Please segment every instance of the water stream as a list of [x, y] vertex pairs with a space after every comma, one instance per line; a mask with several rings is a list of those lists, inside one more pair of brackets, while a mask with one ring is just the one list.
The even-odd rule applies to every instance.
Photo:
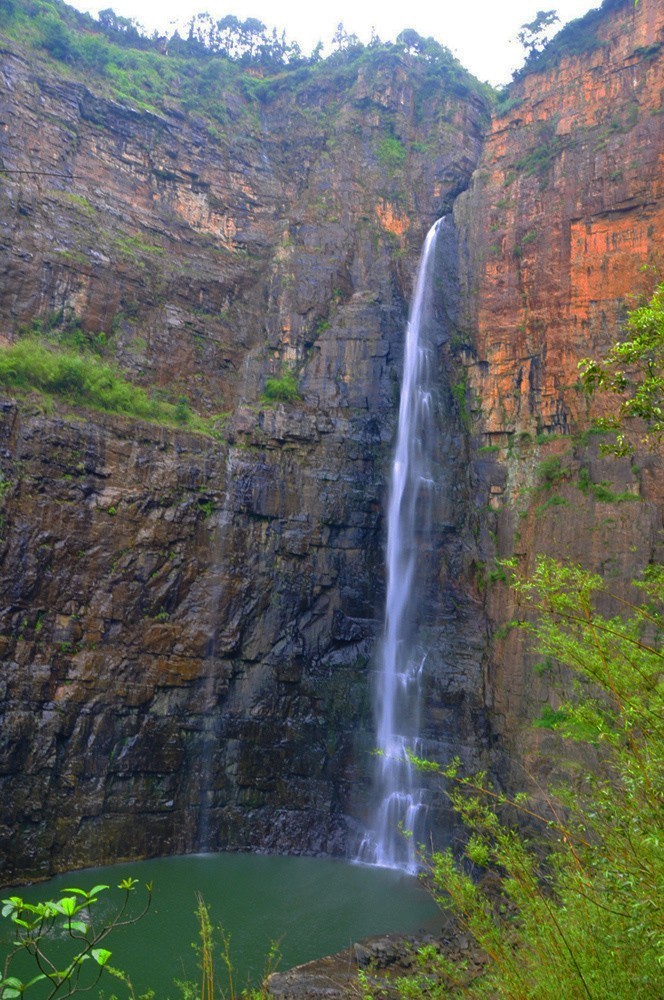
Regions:
[[376, 701], [378, 762], [375, 780], [377, 806], [372, 829], [365, 835], [357, 860], [385, 867], [417, 872], [417, 846], [423, 837], [427, 808], [427, 792], [418, 785], [417, 775], [408, 753], [418, 754], [420, 681], [427, 653], [415, 639], [417, 612], [423, 596], [418, 585], [418, 553], [430, 535], [434, 483], [431, 470], [434, 435], [433, 377], [435, 370], [433, 345], [429, 335], [433, 317], [435, 244], [440, 220], [430, 229], [423, 247], [407, 329], [397, 435], [389, 495], [387, 531], [387, 583], [384, 635]]

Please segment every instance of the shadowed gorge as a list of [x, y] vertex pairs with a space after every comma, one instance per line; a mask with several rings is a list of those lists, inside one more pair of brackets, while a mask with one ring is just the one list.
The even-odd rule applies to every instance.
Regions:
[[[102, 73], [36, 45], [20, 21], [0, 25], [0, 347], [25, 343], [81, 355], [90, 374], [106, 363], [163, 408], [141, 419], [124, 404], [111, 409], [80, 395], [80, 375], [60, 373], [54, 390], [32, 383], [0, 385], [0, 712], [0, 877], [4, 882], [122, 858], [225, 848], [343, 854], [367, 825], [375, 743], [370, 685], [383, 627], [387, 484], [396, 429], [406, 321], [420, 247], [434, 219], [449, 214], [436, 246], [436, 440], [431, 462], [436, 488], [427, 558], [430, 592], [423, 623], [431, 653], [422, 674], [420, 730], [424, 754], [493, 770], [508, 787], [556, 768], [557, 736], [528, 726], [548, 701], [549, 679], [536, 674], [520, 639], [501, 630], [514, 611], [496, 558], [514, 554], [527, 566], [538, 551], [581, 560], [621, 584], [650, 562], [661, 561], [662, 464], [656, 452], [618, 460], [602, 456], [588, 428], [601, 406], [578, 389], [577, 362], [618, 340], [628, 305], [649, 295], [661, 273], [664, 244], [662, 9], [656, 0], [608, 3], [520, 76], [498, 103], [449, 56], [399, 45], [362, 49], [325, 62], [255, 74], [238, 65], [128, 49]], [[438, 797], [431, 821], [443, 840], [452, 833], [450, 808]], [[153, 80], [161, 57], [163, 89]]]

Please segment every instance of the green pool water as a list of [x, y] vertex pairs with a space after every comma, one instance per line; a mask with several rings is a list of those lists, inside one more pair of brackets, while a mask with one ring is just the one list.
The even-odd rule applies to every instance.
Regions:
[[[173, 981], [196, 979], [196, 958], [191, 943], [198, 937], [194, 912], [199, 891], [209, 905], [215, 926], [221, 924], [231, 939], [231, 951], [239, 985], [260, 980], [270, 943], [280, 938], [281, 970], [342, 949], [358, 939], [391, 931], [411, 932], [421, 928], [436, 929], [440, 912], [418, 880], [399, 872], [357, 865], [331, 859], [228, 854], [166, 858], [70, 873], [33, 887], [0, 891], [3, 898], [15, 892], [33, 902], [62, 896], [66, 887], [77, 886], [88, 890], [100, 882], [115, 886], [127, 876], [155, 884], [151, 912], [130, 931], [119, 929], [106, 945], [113, 953], [110, 963], [128, 972], [138, 993], [152, 987], [158, 1000], [177, 1000], [182, 996]], [[125, 996], [119, 984], [107, 978], [104, 995]], [[224, 986], [222, 963], [218, 962], [218, 982]], [[217, 934], [215, 954], [222, 949]], [[6, 938], [0, 945], [0, 952], [6, 952]]]

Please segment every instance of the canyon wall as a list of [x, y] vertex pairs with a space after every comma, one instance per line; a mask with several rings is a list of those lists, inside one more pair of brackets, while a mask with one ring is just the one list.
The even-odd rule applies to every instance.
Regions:
[[[230, 77], [220, 97], [224, 112], [213, 119], [168, 95], [143, 108], [119, 101], [105, 78], [83, 75], [13, 41], [1, 41], [0, 336], [5, 345], [29, 333], [105, 335], [103, 349], [134, 382], [216, 419], [214, 435], [54, 403], [36, 394], [3, 395], [1, 408], [0, 691], [1, 880], [39, 876], [92, 862], [218, 847], [344, 853], [363, 821], [372, 771], [371, 682], [383, 603], [384, 510], [407, 306], [422, 238], [435, 217], [451, 214], [439, 259], [439, 445], [436, 525], [430, 546], [431, 604], [427, 609], [432, 651], [425, 675], [424, 748], [443, 760], [458, 751], [469, 766], [488, 766], [511, 785], [553, 760], [554, 738], [528, 726], [551, 695], [547, 677], [531, 675], [532, 657], [503, 626], [514, 610], [495, 558], [516, 553], [527, 567], [538, 551], [571, 556], [623, 582], [660, 553], [662, 470], [653, 453], [622, 461], [602, 457], [586, 431], [593, 412], [575, 386], [577, 361], [616, 340], [631, 296], [650, 293], [662, 256], [662, 13], [656, 0], [611, 5], [592, 21], [588, 39], [517, 80], [491, 120], [484, 92], [451, 63], [433, 67], [420, 55], [381, 51], [266, 82]], [[298, 397], [270, 402], [264, 387], [287, 369], [297, 375]]]
[[[3, 881], [93, 862], [222, 846], [343, 854], [366, 805], [374, 744], [370, 688], [383, 601], [383, 513], [408, 298], [425, 230], [470, 182], [489, 114], [481, 89], [453, 65], [447, 86], [420, 60], [389, 52], [289, 77], [258, 98], [234, 80], [223, 94], [223, 123], [184, 112], [171, 97], [149, 111], [119, 104], [112, 96], [7, 41], [3, 49], [0, 327], [5, 344], [36, 328], [100, 340], [129, 378], [174, 400], [182, 393], [200, 413], [217, 415], [214, 437], [51, 403], [35, 396], [4, 400], [2, 412], [3, 517], [0, 582], [3, 727], [0, 739]], [[470, 597], [450, 584], [443, 596], [452, 625], [445, 643], [459, 654], [454, 680], [439, 682], [436, 712], [445, 710], [445, 689], [472, 690], [468, 704], [453, 691], [446, 709], [475, 758], [473, 712], [481, 714], [480, 636], [467, 643]], [[449, 474], [440, 501], [445, 517], [435, 544], [459, 551], [467, 485]], [[279, 378], [286, 366], [296, 374], [300, 397], [285, 403], [265, 398], [266, 378]], [[450, 412], [443, 450], [463, 462], [462, 436], [449, 390], [440, 404]], [[449, 337], [450, 320], [441, 314], [441, 344]]]
[[610, 2], [566, 30], [550, 56], [516, 81], [495, 113], [472, 185], [455, 203], [454, 215], [459, 231], [463, 316], [459, 338], [467, 376], [482, 533], [477, 578], [484, 584], [493, 640], [485, 664], [485, 686], [496, 738], [496, 771], [517, 788], [557, 767], [558, 741], [548, 730], [531, 727], [546, 703], [557, 703], [566, 678], [553, 679], [534, 670], [534, 661], [518, 631], [506, 632], [505, 626], [518, 611], [494, 559], [514, 555], [522, 569], [530, 570], [538, 553], [569, 559], [603, 575], [612, 590], [622, 594], [649, 563], [662, 561], [662, 455], [639, 446], [634, 457], [617, 458], [601, 453], [602, 437], [588, 433], [594, 418], [614, 411], [616, 399], [600, 395], [588, 400], [579, 385], [578, 362], [585, 357], [601, 357], [616, 340], [626, 337], [626, 310], [645, 303], [662, 277], [664, 261], [664, 11], [658, 0], [644, 0], [638, 4]]

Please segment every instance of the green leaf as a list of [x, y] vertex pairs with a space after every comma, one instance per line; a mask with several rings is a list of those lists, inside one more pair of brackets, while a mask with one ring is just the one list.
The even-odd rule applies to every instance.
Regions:
[[29, 987], [38, 982], [47, 979], [46, 975], [42, 974], [39, 974], [32, 979], [27, 982], [24, 987], [24, 991]]
[[87, 934], [88, 929], [88, 925], [82, 921], [74, 920], [70, 920], [68, 923], [68, 927], [69, 929], [78, 931], [82, 934]]
[[113, 953], [107, 949], [101, 948], [96, 949], [92, 949], [91, 953], [93, 957], [102, 968], [107, 963]]
[[59, 912], [60, 912], [67, 916], [73, 916], [77, 910], [76, 899], [75, 897], [64, 897], [55, 904]]
[[8, 904], [12, 905], [16, 908], [20, 907], [23, 903], [23, 899], [17, 896], [13, 896], [8, 898], [2, 899], [2, 903], [6, 905]]

